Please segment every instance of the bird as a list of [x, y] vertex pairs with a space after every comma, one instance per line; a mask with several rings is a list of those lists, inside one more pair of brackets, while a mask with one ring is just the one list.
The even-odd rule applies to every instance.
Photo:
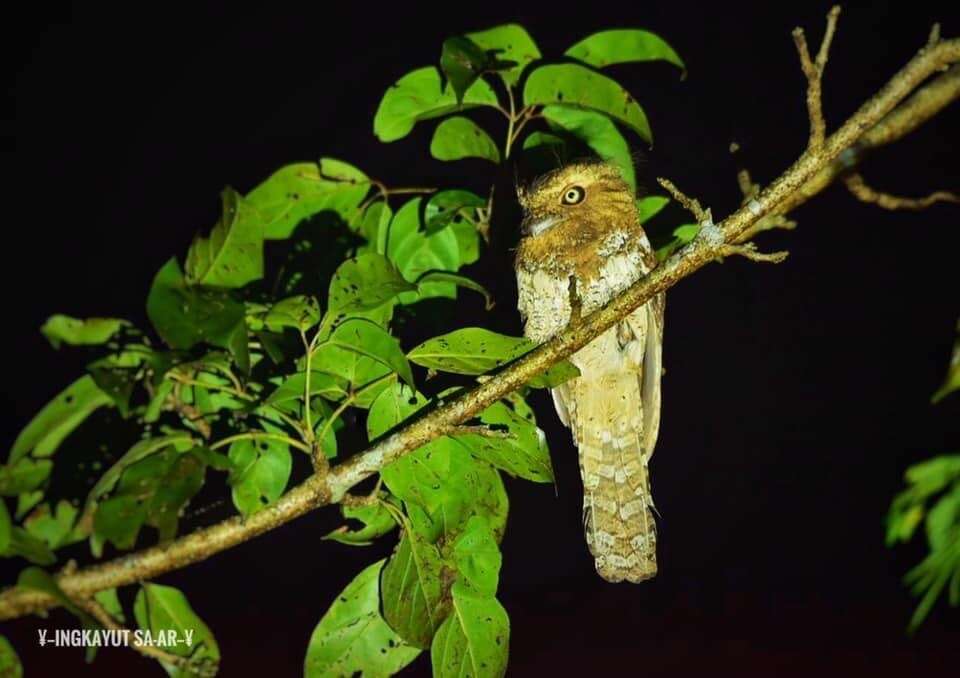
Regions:
[[[660, 422], [664, 297], [661, 292], [569, 357], [581, 374], [551, 390], [558, 418], [570, 429], [579, 454], [579, 465], [584, 488], [583, 515], [585, 537], [599, 575], [609, 582], [641, 582], [657, 575], [656, 530], [648, 467], [658, 436]], [[598, 309], [653, 269], [658, 262], [639, 218], [635, 194], [616, 165], [605, 161], [575, 161], [552, 171], [517, 189], [523, 217], [514, 263], [518, 288], [518, 309], [524, 324], [524, 335], [537, 344], [548, 340], [578, 318], [573, 308], [584, 315]]]

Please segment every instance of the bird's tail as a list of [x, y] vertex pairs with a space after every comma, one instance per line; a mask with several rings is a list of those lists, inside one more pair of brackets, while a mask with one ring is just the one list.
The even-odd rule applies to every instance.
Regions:
[[581, 473], [584, 486], [584, 525], [587, 543], [595, 561], [597, 571], [603, 579], [613, 582], [628, 581], [636, 583], [654, 577], [657, 571], [656, 550], [656, 528], [652, 511], [653, 505], [647, 465], [648, 456], [642, 448], [642, 436], [635, 430], [612, 431], [607, 420], [600, 426], [585, 421], [577, 433]]

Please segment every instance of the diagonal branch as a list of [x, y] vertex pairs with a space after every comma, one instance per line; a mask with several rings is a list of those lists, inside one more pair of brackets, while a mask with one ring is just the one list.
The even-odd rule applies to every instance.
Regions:
[[[695, 239], [613, 300], [470, 391], [401, 428], [333, 468], [324, 476], [314, 475], [271, 506], [244, 521], [239, 516], [182, 537], [169, 544], [153, 547], [58, 577], [58, 584], [70, 598], [87, 597], [102, 589], [136, 583], [204, 559], [290, 521], [322, 505], [341, 501], [349, 489], [396, 459], [465, 422], [582, 347], [644, 303], [723, 254], [725, 248], [737, 243], [757, 221], [771, 214], [782, 213], [806, 200], [801, 189], [869, 135], [869, 131], [884, 120], [885, 134], [898, 138], [905, 133], [903, 129], [933, 115], [926, 106], [939, 110], [945, 103], [935, 95], [914, 94], [909, 113], [892, 120], [893, 109], [933, 74], [947, 65], [960, 61], [960, 39], [927, 45], [876, 94], [818, 148], [808, 148], [792, 166], [742, 207], [711, 229], [712, 237]], [[0, 592], [0, 620], [53, 608], [57, 601], [43, 592], [14, 588]]]

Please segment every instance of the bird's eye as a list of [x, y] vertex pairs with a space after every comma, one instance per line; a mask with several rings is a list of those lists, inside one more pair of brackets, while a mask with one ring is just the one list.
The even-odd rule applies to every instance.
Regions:
[[561, 199], [561, 203], [565, 205], [575, 205], [583, 201], [585, 197], [585, 190], [579, 186], [569, 186], [563, 193]]

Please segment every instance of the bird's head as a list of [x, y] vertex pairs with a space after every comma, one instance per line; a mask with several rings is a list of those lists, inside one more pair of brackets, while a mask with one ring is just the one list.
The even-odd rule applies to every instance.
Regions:
[[524, 212], [521, 228], [524, 238], [535, 238], [549, 234], [566, 240], [585, 241], [618, 229], [632, 230], [639, 225], [634, 193], [623, 179], [621, 172], [615, 165], [600, 161], [571, 163], [538, 178], [529, 187], [518, 189], [518, 198]]

